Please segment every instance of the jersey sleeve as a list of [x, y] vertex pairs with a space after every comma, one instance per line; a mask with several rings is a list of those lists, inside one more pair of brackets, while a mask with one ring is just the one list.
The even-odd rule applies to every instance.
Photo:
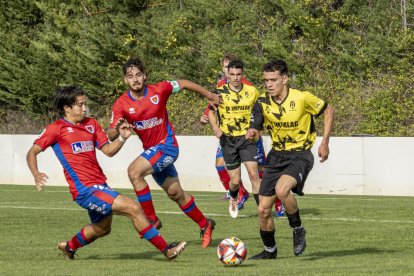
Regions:
[[258, 91], [256, 87], [254, 87], [255, 95], [255, 103], [260, 95], [260, 92]]
[[99, 123], [97, 121], [93, 121], [95, 122], [95, 130], [96, 128], [95, 136], [96, 134], [95, 142], [95, 146], [99, 149], [101, 149], [105, 144], [109, 143], [108, 139], [106, 134]]
[[327, 104], [324, 100], [321, 99], [309, 92], [305, 91], [304, 93], [305, 103], [305, 110], [309, 113], [315, 116], [319, 116], [324, 110], [326, 108]]
[[112, 107], [110, 123], [109, 128], [115, 128], [116, 124], [120, 118], [124, 118], [124, 114], [121, 101], [120, 102], [120, 97], [113, 105]]
[[256, 101], [253, 107], [251, 114], [250, 123], [250, 127], [248, 128], [253, 128], [259, 130], [260, 132], [263, 128], [264, 118], [262, 106], [260, 103], [260, 101]]
[[167, 81], [172, 87], [172, 93], [176, 93], [182, 90], [181, 89], [181, 88], [178, 82], [179, 81], [173, 80], [169, 81]]
[[52, 125], [47, 126], [46, 128], [34, 142], [34, 144], [35, 144], [41, 147], [43, 151], [50, 146], [54, 144], [58, 141], [59, 135], [59, 128], [55, 125], [52, 124]]

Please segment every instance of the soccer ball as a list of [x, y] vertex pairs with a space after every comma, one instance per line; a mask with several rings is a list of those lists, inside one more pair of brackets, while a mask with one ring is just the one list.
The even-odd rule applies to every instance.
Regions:
[[220, 242], [217, 249], [217, 254], [220, 261], [224, 264], [228, 266], [239, 266], [245, 259], [247, 255], [247, 250], [244, 243], [239, 239], [236, 237], [229, 237]]

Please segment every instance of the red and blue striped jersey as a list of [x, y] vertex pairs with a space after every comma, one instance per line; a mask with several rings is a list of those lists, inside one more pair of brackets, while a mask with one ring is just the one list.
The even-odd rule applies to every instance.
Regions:
[[61, 118], [46, 127], [46, 128], [40, 136], [34, 143], [41, 147], [43, 151], [50, 146], [51, 146], [58, 159], [63, 167], [65, 177], [69, 185], [69, 189], [74, 200], [80, 194], [87, 188], [96, 184], [102, 184], [106, 183], [106, 178], [97, 160], [95, 148], [101, 149], [108, 142], [108, 138], [102, 128], [97, 121], [91, 118], [85, 117], [82, 123], [75, 125]]
[[141, 140], [145, 150], [158, 144], [169, 144], [178, 147], [173, 126], [169, 121], [166, 105], [169, 98], [173, 91], [173, 87], [171, 83], [166, 81], [155, 84], [146, 85], [144, 92], [144, 96], [138, 100], [132, 97], [130, 91], [127, 91], [117, 99], [112, 108], [112, 115], [110, 124], [110, 128], [115, 128], [116, 123], [120, 118], [124, 118], [131, 124], [135, 126], [134, 130]]

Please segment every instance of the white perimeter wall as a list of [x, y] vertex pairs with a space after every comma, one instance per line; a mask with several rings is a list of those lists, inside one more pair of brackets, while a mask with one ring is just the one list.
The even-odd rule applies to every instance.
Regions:
[[[411, 174], [414, 170], [414, 137], [387, 138], [369, 137], [332, 137], [330, 141], [330, 149], [331, 153], [327, 162], [321, 163], [317, 157], [317, 149], [320, 143], [319, 137], [313, 149], [315, 159], [315, 165], [308, 178], [304, 191], [309, 194], [381, 195], [414, 196], [414, 179]], [[178, 171], [181, 183], [184, 189], [190, 191], [224, 191], [214, 167], [215, 155], [218, 141], [215, 137], [205, 136], [177, 136], [180, 147], [180, 156], [175, 164]], [[37, 136], [33, 135], [0, 135], [0, 184], [34, 184], [33, 178], [26, 164], [26, 153]], [[131, 161], [142, 152], [141, 144], [136, 136], [132, 136], [117, 155], [111, 158], [105, 156], [98, 149], [98, 159], [108, 179], [108, 184], [114, 188], [131, 188], [127, 174], [127, 168]], [[50, 148], [38, 156], [39, 170], [49, 176], [48, 185], [61, 186], [67, 186], [60, 164]], [[270, 148], [270, 137], [264, 137], [264, 145], [267, 152]], [[150, 175], [147, 179], [153, 189], [159, 189]], [[246, 171], [243, 169], [243, 182], [249, 183]]]

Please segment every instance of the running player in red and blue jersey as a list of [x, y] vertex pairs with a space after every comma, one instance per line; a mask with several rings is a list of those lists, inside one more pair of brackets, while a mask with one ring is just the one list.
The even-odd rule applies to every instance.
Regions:
[[215, 222], [211, 219], [207, 219], [195, 204], [194, 198], [182, 189], [174, 163], [178, 159], [179, 149], [173, 126], [169, 121], [166, 107], [168, 99], [171, 95], [184, 89], [199, 93], [209, 99], [211, 105], [218, 105], [219, 97], [200, 86], [188, 80], [165, 81], [154, 84], [146, 84], [147, 79], [143, 63], [138, 59], [131, 59], [124, 64], [124, 81], [130, 88], [117, 99], [112, 108], [112, 116], [109, 129], [107, 133], [111, 142], [118, 138], [119, 132], [115, 127], [119, 120], [126, 119], [128, 123], [134, 126], [134, 130], [142, 142], [144, 150], [128, 167], [128, 174], [138, 199], [150, 223], [159, 229], [162, 225], [156, 214], [148, 184], [145, 179], [147, 175], [151, 174], [158, 185], [167, 193], [169, 197], [177, 203], [183, 212], [199, 226], [202, 239], [201, 244], [204, 249], [210, 245]]
[[91, 223], [83, 228], [69, 240], [58, 243], [58, 247], [66, 259], [73, 259], [77, 249], [89, 244], [95, 240], [110, 233], [113, 214], [126, 216], [131, 219], [136, 231], [163, 253], [168, 260], [174, 260], [184, 249], [187, 243], [183, 242], [168, 245], [164, 239], [154, 227], [147, 221], [141, 206], [127, 196], [123, 195], [112, 189], [106, 183], [106, 178], [98, 162], [96, 155], [96, 148], [100, 150], [106, 155], [111, 157], [117, 153], [131, 134], [132, 126], [122, 120], [115, 126], [120, 134], [119, 138], [109, 144], [105, 133], [97, 121], [91, 118], [85, 117], [86, 111], [86, 96], [83, 90], [71, 86], [59, 90], [55, 99], [55, 107], [62, 117], [46, 127], [46, 128], [27, 153], [27, 163], [35, 179], [36, 188], [39, 192], [45, 186], [48, 176], [38, 170], [37, 155], [49, 147], [53, 149], [64, 170], [64, 174], [74, 201], [88, 211]]

